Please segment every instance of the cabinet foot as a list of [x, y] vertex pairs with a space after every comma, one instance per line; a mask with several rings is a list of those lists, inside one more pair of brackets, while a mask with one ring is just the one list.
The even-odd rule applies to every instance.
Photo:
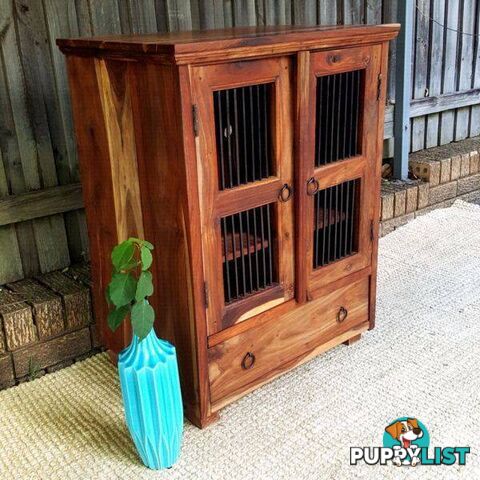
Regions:
[[216, 422], [219, 418], [219, 413], [215, 412], [206, 417], [200, 417], [193, 407], [189, 407], [188, 405], [184, 405], [184, 412], [186, 417], [190, 422], [202, 430], [211, 424]]
[[117, 366], [118, 358], [118, 354], [112, 350], [108, 349], [107, 352], [108, 355], [111, 363], [116, 366]]
[[361, 334], [358, 334], [345, 341], [344, 344], [350, 346], [357, 342], [361, 339]]

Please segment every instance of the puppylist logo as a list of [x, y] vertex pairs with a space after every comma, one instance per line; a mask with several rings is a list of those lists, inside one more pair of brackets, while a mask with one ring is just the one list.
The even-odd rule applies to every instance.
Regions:
[[393, 464], [398, 466], [407, 465], [411, 466], [424, 465], [451, 465], [456, 464], [465, 465], [467, 456], [470, 452], [470, 447], [434, 447], [433, 452], [429, 452], [430, 438], [429, 433], [424, 424], [415, 418], [407, 417], [400, 417], [386, 427], [383, 436], [383, 447], [350, 447], [350, 465], [357, 465], [360, 461], [370, 465], [384, 465]]

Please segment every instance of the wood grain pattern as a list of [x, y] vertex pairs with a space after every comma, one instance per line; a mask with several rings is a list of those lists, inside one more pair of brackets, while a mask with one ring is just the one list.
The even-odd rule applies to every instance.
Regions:
[[[311, 54], [309, 67], [299, 81], [303, 85], [308, 83], [310, 101], [307, 107], [307, 114], [298, 119], [306, 125], [298, 127], [305, 137], [299, 139], [300, 157], [299, 161], [303, 163], [302, 172], [302, 185], [298, 186], [304, 202], [301, 215], [311, 219], [314, 214], [314, 196], [306, 196], [306, 183], [309, 178], [317, 178], [320, 190], [349, 180], [360, 179], [358, 242], [357, 252], [353, 255], [320, 268], [313, 269], [313, 222], [305, 222], [304, 232], [306, 249], [302, 267], [306, 273], [298, 273], [306, 276], [305, 292], [299, 292], [299, 298], [312, 298], [312, 293], [315, 289], [368, 266], [371, 260], [371, 249], [372, 241], [370, 231], [373, 212], [373, 204], [375, 200], [370, 192], [375, 179], [376, 151], [377, 147], [376, 140], [377, 136], [366, 126], [377, 125], [377, 106], [380, 100], [377, 96], [378, 75], [380, 74], [381, 46], [351, 48], [347, 51], [335, 50]], [[360, 122], [361, 154], [355, 157], [314, 168], [315, 147], [316, 85], [318, 76], [355, 70], [364, 70], [361, 96], [363, 108]]]
[[38, 339], [37, 329], [34, 323], [31, 307], [23, 301], [24, 297], [13, 292], [2, 289], [0, 292], [0, 319], [3, 325], [3, 329], [5, 333], [5, 343], [6, 349], [11, 351], [27, 345], [34, 342]]
[[[201, 256], [197, 250], [201, 243], [190, 238], [198, 234], [196, 227], [198, 206], [193, 207], [192, 203], [197, 203], [195, 171], [189, 170], [192, 161], [190, 140], [193, 134], [189, 115], [185, 116], [183, 109], [191, 113], [191, 105], [188, 101], [188, 76], [171, 67], [152, 64], [132, 64], [130, 68], [135, 85], [133, 103], [142, 204], [145, 212], [153, 212], [144, 215], [145, 235], [155, 246], [153, 268], [155, 291], [152, 302], [156, 312], [156, 331], [162, 337], [172, 342], [177, 349], [182, 382], [182, 391], [189, 418], [199, 426], [204, 426], [211, 420], [208, 412], [209, 402], [201, 376], [202, 354], [206, 354], [206, 347], [197, 336], [196, 330], [205, 324], [202, 316], [203, 304], [198, 305], [198, 287], [202, 288], [202, 283], [194, 279]], [[182, 90], [183, 101], [178, 102], [178, 94]]]
[[[186, 416], [201, 428], [216, 420], [219, 407], [332, 346], [348, 341], [367, 329], [373, 313], [376, 246], [370, 234], [370, 220], [378, 217], [379, 154], [382, 138], [383, 103], [386, 82], [377, 96], [378, 74], [386, 69], [387, 41], [398, 27], [363, 29], [368, 45], [312, 53], [294, 42], [310, 38], [313, 46], [324, 40], [346, 46], [345, 29], [286, 31], [283, 27], [271, 34], [255, 35], [256, 30], [215, 33], [223, 38], [207, 36], [193, 45], [194, 34], [169, 35], [153, 49], [154, 40], [114, 40], [121, 51], [116, 57], [102, 47], [93, 58], [91, 47], [66, 48], [92, 253], [93, 289], [97, 321], [112, 356], [128, 343], [131, 335], [128, 325], [114, 335], [106, 329], [106, 310], [102, 292], [110, 275], [109, 253], [113, 245], [130, 235], [143, 236], [155, 244], [153, 267], [156, 333], [172, 342], [177, 348]], [[265, 83], [272, 84], [272, 104], [270, 108], [273, 165], [267, 178], [228, 189], [219, 188], [213, 91]], [[366, 70], [362, 98], [362, 151], [355, 157], [316, 169], [313, 154], [315, 87], [316, 75], [347, 71], [357, 68]], [[279, 278], [267, 289], [226, 304], [223, 289], [222, 257], [235, 259], [242, 251], [222, 249], [220, 222], [222, 217], [268, 204], [272, 207], [275, 236], [273, 241], [277, 255], [274, 268]], [[359, 253], [312, 273], [305, 259], [311, 263], [312, 204], [305, 185], [310, 176], [317, 177], [321, 189], [355, 177], [361, 180], [359, 235]], [[194, 50], [209, 59], [206, 65], [182, 64]], [[253, 368], [242, 370], [242, 358], [254, 347], [256, 358]], [[293, 195], [283, 202], [278, 199], [283, 185], [293, 186]], [[255, 240], [246, 247], [247, 252], [265, 248], [265, 240]], [[242, 61], [218, 63], [220, 47], [224, 58], [231, 60], [243, 54]], [[270, 58], [254, 58], [244, 50], [247, 44], [255, 56], [264, 56], [268, 45]], [[280, 53], [295, 46], [294, 58]]]
[[245, 27], [233, 29], [199, 31], [130, 36], [118, 36], [72, 39], [60, 39], [56, 42], [64, 52], [70, 52], [75, 49], [109, 53], [114, 52], [134, 54], [136, 53], [173, 56], [178, 64], [186, 63], [191, 64], [238, 58], [249, 58], [253, 56], [292, 53], [297, 51], [321, 48], [325, 49], [341, 45], [360, 45], [394, 38], [399, 27], [398, 23], [387, 25], [365, 26], [359, 25], [340, 27], [342, 26], [267, 26]]
[[[121, 96], [127, 94], [127, 106], [130, 98], [122, 79], [115, 83], [110, 81], [106, 62], [92, 58], [69, 56], [67, 60], [78, 151], [81, 162], [84, 201], [87, 213], [88, 230], [91, 250], [92, 276], [96, 288], [93, 289], [93, 300], [96, 318], [101, 326], [101, 335], [108, 348], [118, 352], [126, 345], [130, 338], [131, 332], [129, 325], [126, 321], [115, 333], [111, 332], [106, 323], [108, 308], [104, 295], [105, 288], [110, 280], [111, 270], [110, 252], [115, 245], [130, 236], [143, 236], [143, 225], [134, 222], [141, 218], [141, 214], [131, 209], [139, 205], [138, 186], [131, 187], [131, 183], [136, 177], [136, 173], [133, 178], [128, 177], [128, 163], [136, 160], [136, 156], [127, 158], [122, 146], [123, 132], [127, 136], [126, 145], [132, 147], [131, 133], [132, 125], [128, 124], [129, 132], [119, 131], [126, 118], [122, 116], [120, 106]], [[137, 192], [137, 197], [131, 198], [125, 193], [132, 189]], [[117, 91], [109, 93], [108, 89], [115, 87]], [[120, 134], [120, 138], [111, 138], [116, 134]], [[119, 159], [123, 160], [127, 164], [119, 164]], [[120, 183], [113, 183], [114, 177]], [[104, 87], [107, 92], [100, 92]], [[122, 222], [117, 225], [117, 219]], [[117, 211], [120, 206], [123, 210]]]
[[35, 321], [40, 339], [44, 339], [58, 335], [65, 329], [64, 316], [61, 297], [32, 279], [27, 279], [8, 285], [8, 288], [17, 294], [23, 301], [32, 306], [35, 316]]
[[[363, 279], [357, 283], [341, 288], [326, 296], [309, 303], [281, 317], [271, 320], [270, 324], [247, 331], [209, 349], [209, 375], [212, 399], [214, 403], [226, 396], [234, 394], [245, 386], [266, 375], [272, 370], [313, 349], [318, 345], [325, 343], [368, 320], [368, 279]], [[242, 368], [242, 361], [248, 351], [255, 356], [255, 364], [249, 369]], [[348, 309], [348, 316], [339, 323], [338, 314], [340, 307]]]
[[[289, 127], [292, 123], [291, 111], [292, 101], [290, 90], [290, 61], [283, 57], [276, 59], [269, 59], [221, 65], [195, 67], [192, 71], [194, 90], [194, 100], [198, 110], [200, 130], [198, 139], [197, 164], [200, 182], [201, 216], [204, 251], [205, 280], [208, 284], [208, 331], [210, 335], [234, 323], [237, 319], [232, 318], [231, 309], [227, 315], [224, 301], [222, 260], [221, 249], [220, 219], [224, 216], [270, 203], [274, 206], [275, 212], [276, 250], [280, 256], [275, 260], [278, 270], [279, 282], [284, 291], [284, 300], [288, 301], [293, 295], [294, 276], [293, 249], [293, 201], [282, 203], [278, 201], [279, 192], [284, 184], [293, 185], [292, 142], [292, 133]], [[213, 91], [227, 87], [231, 88], [263, 83], [274, 83], [275, 118], [274, 122], [273, 169], [275, 176], [266, 180], [220, 191], [218, 184], [218, 165], [215, 130], [206, 126], [213, 125], [214, 120]], [[263, 297], [253, 295], [248, 301], [251, 309], [255, 298], [261, 303]]]
[[384, 126], [383, 122], [385, 106], [385, 99], [387, 91], [388, 59], [388, 54], [389, 46], [388, 42], [383, 42], [382, 47], [380, 70], [381, 74], [384, 79], [380, 93], [380, 98], [377, 104], [377, 131], [378, 135], [371, 165], [372, 185], [372, 204], [373, 238], [371, 250], [371, 269], [369, 299], [369, 328], [373, 329], [375, 325], [376, 301], [377, 275], [379, 229], [381, 201], [380, 193], [381, 187], [381, 173], [382, 161], [381, 163], [383, 144], [383, 130]]

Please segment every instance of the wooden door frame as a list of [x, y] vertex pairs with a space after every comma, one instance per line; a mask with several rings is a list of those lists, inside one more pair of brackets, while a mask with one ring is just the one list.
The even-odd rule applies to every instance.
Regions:
[[[294, 292], [294, 232], [293, 228], [294, 196], [286, 203], [278, 202], [278, 196], [284, 184], [293, 185], [292, 133], [291, 94], [291, 82], [292, 60], [288, 56], [239, 62], [191, 67], [192, 100], [196, 107], [199, 128], [196, 140], [196, 151], [202, 239], [204, 278], [208, 286], [206, 294], [208, 336], [293, 298]], [[213, 91], [218, 90], [273, 82], [275, 90], [274, 162], [276, 175], [259, 181], [220, 191], [218, 184], [217, 158], [214, 122]], [[218, 254], [221, 250], [221, 238], [220, 219], [228, 215], [271, 203], [275, 204], [275, 227], [277, 235], [276, 248], [278, 260], [277, 266], [280, 288], [274, 287], [237, 301], [226, 307], [224, 300], [222, 258]]]
[[[380, 78], [382, 53], [382, 45], [374, 45], [313, 52], [299, 52], [297, 56], [297, 90], [296, 135], [297, 142], [296, 161], [297, 220], [296, 297], [300, 304], [312, 298], [312, 291], [338, 279], [367, 267], [372, 262], [372, 228], [374, 220], [376, 165], [378, 160], [376, 136], [370, 133], [373, 125], [376, 135], [378, 131], [378, 103], [381, 99], [378, 82]], [[360, 155], [319, 167], [315, 167], [316, 84], [318, 76], [336, 74], [360, 69], [365, 71], [361, 98], [362, 106], [361, 139], [362, 151]], [[356, 178], [361, 178], [361, 199], [358, 253], [313, 271], [313, 223], [306, 219], [313, 219], [314, 197], [307, 195], [307, 182], [312, 177], [319, 181], [319, 190]]]

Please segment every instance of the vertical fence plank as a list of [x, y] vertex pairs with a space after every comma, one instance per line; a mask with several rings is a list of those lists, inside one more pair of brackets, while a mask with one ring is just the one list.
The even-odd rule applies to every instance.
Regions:
[[[0, 10], [5, 16], [7, 27], [4, 31], [2, 47], [7, 87], [10, 100], [15, 132], [17, 138], [24, 183], [20, 187], [20, 191], [33, 190], [54, 184], [56, 179], [55, 166], [51, 154], [50, 135], [45, 130], [44, 120], [45, 114], [40, 88], [43, 80], [40, 72], [34, 68], [39, 66], [36, 59], [37, 49], [33, 48], [29, 55], [22, 62], [20, 46], [17, 40], [17, 36], [26, 44], [32, 41], [28, 36], [29, 21], [20, 17], [19, 21], [15, 22], [14, 7], [16, 15], [26, 14], [30, 12], [30, 8], [20, 3], [16, 4], [3, 0]], [[25, 275], [30, 275], [53, 268], [62, 268], [69, 260], [65, 227], [61, 215], [51, 219], [39, 219], [32, 222], [34, 235], [32, 236], [29, 227], [17, 226], [17, 230]], [[34, 105], [38, 109], [33, 111], [33, 101], [40, 92], [40, 105]], [[15, 28], [21, 30], [17, 35]]]
[[[62, 124], [54, 97], [51, 93], [51, 88], [55, 84], [52, 65], [52, 61], [48, 47], [48, 36], [45, 24], [45, 15], [42, 2], [34, 2], [26, 6], [22, 1], [16, 0], [15, 5], [16, 26], [19, 40], [19, 51], [26, 89], [24, 93], [28, 118], [24, 128], [31, 130], [34, 136], [36, 149], [36, 163], [29, 163], [28, 169], [33, 171], [27, 175], [38, 177], [40, 172], [39, 184], [31, 186], [35, 189], [58, 186], [57, 169], [65, 172], [68, 168], [68, 156], [66, 150], [65, 138], [62, 133]], [[34, 231], [41, 271], [44, 272], [68, 266], [70, 262], [68, 243], [63, 215], [59, 214], [46, 218], [42, 218], [34, 221]], [[56, 155], [55, 159], [54, 144]]]
[[[456, 87], [457, 44], [457, 40], [458, 34], [454, 30], [458, 29], [458, 24], [459, 2], [464, 0], [447, 0], [445, 7], [445, 26], [449, 28], [444, 28], [444, 64], [442, 84], [442, 93], [450, 93], [455, 91]], [[447, 111], [441, 113], [441, 124], [440, 143], [445, 144], [454, 140], [454, 129], [455, 111]]]
[[[8, 90], [6, 65], [0, 61], [0, 113], [0, 132], [4, 132], [0, 137], [0, 148], [3, 152], [3, 164], [8, 183], [8, 193], [13, 194], [25, 192], [26, 188], [19, 147], [16, 135], [15, 123]], [[33, 229], [32, 222], [23, 222], [15, 225], [14, 228], [17, 234], [17, 241], [21, 259], [23, 272], [25, 276], [33, 275], [40, 271]], [[9, 51], [7, 41], [12, 42], [8, 37], [13, 33], [9, 26], [4, 32], [2, 51], [3, 55]], [[0, 8], [0, 25], [8, 25], [11, 18], [5, 15], [6, 11]], [[0, 272], [0, 284], [7, 283], [2, 272]]]
[[[445, 0], [436, 0], [432, 3], [433, 7], [430, 11], [430, 15], [437, 23], [430, 21], [429, 58], [430, 66], [428, 84], [429, 96], [437, 96], [441, 94], [441, 83], [442, 75], [444, 30], [440, 25], [444, 24]], [[426, 148], [437, 146], [439, 141], [439, 114], [432, 114], [427, 117], [426, 144]]]
[[190, 0], [190, 7], [192, 23], [192, 30], [199, 30], [200, 28], [200, 15], [199, 0]]
[[[415, 32], [413, 41], [415, 46], [414, 59], [414, 63], [415, 67], [413, 71], [413, 98], [416, 99], [424, 98], [426, 94], [429, 63], [428, 53], [429, 49], [429, 30], [430, 0], [417, 0], [417, 7], [414, 11], [416, 22]], [[411, 151], [417, 151], [425, 148], [425, 138], [426, 116], [416, 118], [412, 119], [412, 125], [411, 132], [412, 136], [411, 143]]]
[[233, 4], [233, 21], [235, 26], [252, 26], [256, 25], [256, 9], [255, 0], [235, 0]]
[[168, 31], [176, 31], [191, 30], [192, 26], [192, 22], [190, 4], [190, 0], [166, 0], [167, 20], [167, 27]]
[[92, 35], [104, 35], [121, 33], [121, 26], [120, 15], [117, 0], [88, 0], [89, 15], [92, 26]]
[[144, 34], [158, 32], [157, 20], [155, 4], [155, 0], [117, 0], [121, 29], [122, 34]]
[[[16, 235], [16, 230], [14, 225], [8, 225], [0, 227], [0, 252], [3, 252], [0, 256], [0, 282], [1, 284], [20, 279], [23, 277], [23, 271], [19, 247]], [[0, 148], [0, 199], [9, 195], [9, 190], [2, 153]]]
[[[474, 60], [472, 88], [480, 88], [480, 1], [477, 0], [475, 7], [475, 20], [476, 18], [475, 29], [476, 36], [474, 39]], [[471, 108], [470, 129], [470, 136], [475, 136], [480, 135], [480, 105], [476, 105]]]
[[340, 9], [341, 13], [339, 16], [342, 20], [342, 24], [347, 25], [352, 25], [363, 24], [365, 20], [364, 4], [362, 0], [340, 0]]
[[77, 22], [80, 36], [89, 36], [93, 35], [92, 30], [92, 25], [90, 17], [90, 9], [89, 5], [88, 0], [75, 0], [75, 3]]
[[224, 28], [230, 28], [230, 27], [234, 26], [233, 19], [233, 11], [232, 0], [223, 0], [223, 8], [224, 24]]
[[[382, 0], [364, 0], [365, 23], [370, 24], [380, 24], [382, 20]], [[385, 3], [389, 3], [388, 1]]]
[[[474, 38], [470, 35], [459, 35], [459, 51], [457, 69], [458, 67], [458, 77], [457, 90], [465, 90], [471, 88], [474, 47]], [[460, 31], [467, 33], [474, 34], [475, 22], [475, 0], [464, 0], [460, 24]], [[469, 131], [470, 111], [470, 107], [457, 109], [455, 123], [455, 140], [458, 141], [464, 139], [468, 136]]]
[[[75, 2], [71, 0], [44, 0], [46, 27], [48, 31], [50, 53], [52, 60], [54, 79], [52, 83], [55, 87], [55, 95], [51, 95], [56, 101], [54, 108], [55, 114], [59, 117], [57, 123], [59, 124], [57, 133], [62, 135], [62, 142], [55, 141], [55, 135], [53, 139], [56, 156], [62, 156], [62, 162], [57, 162], [57, 173], [60, 184], [66, 184], [80, 182], [80, 177], [73, 128], [71, 105], [69, 99], [67, 73], [64, 56], [57, 47], [55, 43], [55, 38], [74, 36], [78, 36], [79, 32]], [[88, 258], [88, 245], [85, 215], [83, 211], [65, 212], [64, 217], [69, 250], [72, 261], [84, 260]]]
[[[156, 14], [157, 32], [167, 32], [167, 17], [166, 4], [166, 0], [155, 0], [155, 10]], [[198, 3], [202, 0], [191, 0]], [[206, 28], [201, 26], [198, 28]]]
[[287, 24], [286, 18], [286, 14], [287, 8], [285, 0], [265, 0], [264, 8], [265, 16], [265, 21], [267, 25], [283, 25]]
[[296, 25], [315, 25], [317, 21], [317, 9], [316, 0], [297, 0], [293, 2], [293, 23]]
[[326, 0], [318, 0], [318, 8], [317, 6], [318, 14], [318, 23], [321, 25], [337, 25], [337, 14], [336, 1]]
[[[214, 8], [214, 0], [198, 0], [199, 19], [199, 23], [200, 29], [211, 29], [215, 27]], [[158, 11], [158, 5], [157, 8]]]
[[[397, 39], [390, 42], [389, 55], [389, 70], [388, 79], [387, 100], [394, 103], [395, 97], [395, 79], [396, 61]], [[385, 1], [383, 5], [383, 23], [397, 23], [397, 0], [391, 0], [389, 1]]]

